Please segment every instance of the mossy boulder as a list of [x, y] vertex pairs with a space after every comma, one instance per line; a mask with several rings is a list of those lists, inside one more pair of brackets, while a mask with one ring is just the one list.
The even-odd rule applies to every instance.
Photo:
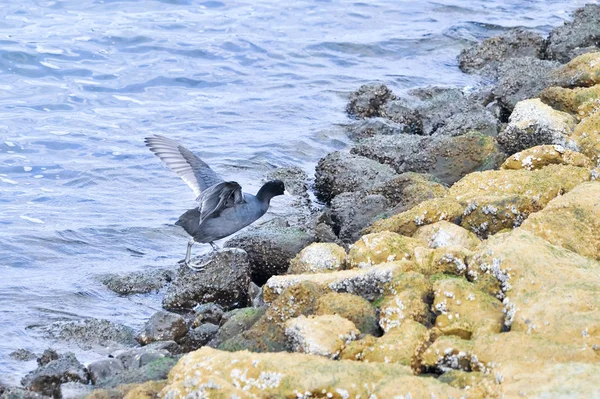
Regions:
[[[539, 145], [519, 152], [511, 156], [502, 164], [501, 169], [508, 170], [518, 170], [522, 169], [529, 170], [536, 170], [552, 164], [570, 165], [579, 167], [588, 168], [592, 168], [592, 161], [586, 156], [578, 152], [567, 149], [563, 146], [559, 145]], [[568, 139], [572, 140], [573, 135]]]
[[446, 246], [433, 249], [421, 247], [415, 249], [415, 256], [414, 267], [412, 270], [428, 276], [436, 275], [441, 273], [451, 275], [464, 276], [467, 270], [468, 260], [473, 252], [461, 246], [453, 245], [455, 246]]
[[552, 77], [557, 85], [565, 87], [586, 87], [593, 86], [600, 83], [600, 52], [590, 52], [576, 57], [553, 72]]
[[363, 333], [374, 335], [378, 333], [379, 328], [377, 322], [377, 315], [375, 310], [371, 304], [365, 299], [359, 296], [346, 293], [328, 293], [318, 299], [317, 304], [316, 315], [338, 315], [353, 322], [356, 327]]
[[360, 332], [351, 321], [338, 315], [310, 315], [309, 317], [301, 316], [287, 320], [285, 324], [285, 333], [288, 339], [288, 347], [295, 352], [304, 353], [322, 356], [334, 359], [338, 359], [340, 353], [345, 347], [349, 343], [357, 338]]
[[429, 280], [424, 275], [414, 272], [405, 272], [396, 276], [389, 285], [386, 295], [379, 301], [380, 313], [379, 324], [382, 329], [386, 333], [402, 325], [405, 320], [412, 320], [426, 325], [430, 325], [432, 321], [429, 306], [427, 302], [432, 295], [432, 286]]
[[418, 228], [418, 229], [412, 237], [427, 243], [428, 247], [433, 249], [442, 247], [455, 246], [459, 246], [468, 249], [473, 249], [479, 245], [481, 241], [476, 235], [462, 227], [452, 223], [443, 220], [435, 223]]
[[304, 249], [290, 261], [290, 266], [287, 273], [291, 274], [314, 273], [320, 272], [335, 271], [344, 269], [346, 262], [346, 251], [340, 246], [333, 243], [313, 243]]
[[364, 235], [355, 243], [351, 246], [348, 256], [348, 262], [350, 267], [357, 267], [361, 268], [368, 267], [378, 264], [388, 262], [404, 260], [409, 260], [413, 258], [414, 247], [425, 245], [423, 242], [417, 239], [400, 235], [396, 233], [384, 231], [385, 232]]
[[549, 105], [557, 110], [570, 113], [580, 120], [597, 112], [600, 108], [600, 85], [595, 85], [588, 88], [577, 88], [571, 89], [559, 87], [550, 87], [543, 90], [539, 96], [544, 103]]
[[585, 155], [591, 159], [593, 164], [600, 167], [600, 112], [596, 112], [582, 119], [582, 120], [576, 127], [570, 138], [577, 146], [580, 149], [581, 153]]

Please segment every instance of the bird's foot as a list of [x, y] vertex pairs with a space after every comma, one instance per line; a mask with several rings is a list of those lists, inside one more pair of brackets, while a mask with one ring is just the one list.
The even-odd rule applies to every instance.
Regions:
[[194, 263], [185, 263], [186, 266], [190, 269], [196, 272], [199, 272], [204, 270], [205, 269], [208, 262], [203, 262], [205, 263], [192, 264]]

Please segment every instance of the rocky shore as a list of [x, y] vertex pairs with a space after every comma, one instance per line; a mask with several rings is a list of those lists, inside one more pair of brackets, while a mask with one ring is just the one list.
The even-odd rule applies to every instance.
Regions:
[[[314, 180], [297, 168], [276, 169], [269, 178], [281, 178], [296, 196], [291, 214], [245, 230], [228, 241], [223, 250], [194, 259], [205, 268], [196, 273], [183, 266], [169, 270], [100, 277], [103, 284], [117, 295], [163, 293], [163, 309], [152, 316], [140, 332], [105, 320], [89, 320], [45, 326], [46, 336], [86, 347], [112, 348], [107, 358], [84, 365], [72, 354], [47, 350], [40, 356], [20, 349], [11, 355], [22, 360], [37, 359], [38, 367], [23, 378], [21, 387], [1, 387], [2, 398], [80, 397], [97, 398], [356, 398], [514, 398], [595, 397], [600, 369], [600, 50], [600, 5], [588, 5], [574, 12], [573, 20], [552, 30], [547, 39], [519, 28], [464, 50], [457, 58], [462, 72], [481, 75], [490, 84], [476, 91], [452, 87], [422, 87], [400, 95], [379, 84], [363, 86], [350, 95], [347, 110], [353, 121], [344, 127], [353, 143], [349, 151], [331, 152], [317, 163]], [[311, 203], [310, 189], [321, 203]]]

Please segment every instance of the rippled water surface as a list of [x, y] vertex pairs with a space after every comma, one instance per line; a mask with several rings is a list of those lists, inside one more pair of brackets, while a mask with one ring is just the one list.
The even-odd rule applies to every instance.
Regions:
[[[216, 171], [241, 183], [247, 191], [255, 192], [266, 171], [276, 166], [299, 165], [312, 174], [316, 160], [329, 151], [345, 146], [345, 138], [331, 126], [344, 121], [345, 95], [365, 82], [382, 81], [395, 90], [428, 84], [475, 85], [477, 80], [457, 70], [456, 54], [472, 42], [498, 33], [508, 27], [523, 26], [545, 33], [568, 18], [570, 12], [586, 2], [577, 0], [493, 0], [315, 1], [166, 1], [2, 1], [0, 12], [0, 380], [14, 383], [36, 363], [10, 360], [8, 354], [19, 347], [39, 352], [49, 346], [66, 351], [65, 345], [40, 339], [36, 326], [62, 320], [75, 320], [87, 317], [104, 318], [138, 328], [160, 305], [159, 295], [118, 297], [99, 284], [98, 275], [114, 271], [130, 271], [169, 266], [183, 256], [187, 239], [173, 223], [181, 212], [193, 205], [193, 193], [143, 146], [143, 137], [156, 133], [175, 138], [201, 155]], [[83, 361], [98, 355], [71, 347]], [[286, 204], [275, 199], [275, 212]]]

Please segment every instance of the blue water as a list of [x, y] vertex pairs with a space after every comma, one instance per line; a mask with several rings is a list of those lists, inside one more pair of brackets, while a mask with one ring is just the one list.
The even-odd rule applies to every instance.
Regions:
[[[40, 338], [35, 326], [87, 317], [104, 318], [138, 328], [160, 305], [160, 295], [118, 297], [104, 288], [96, 278], [103, 273], [165, 267], [182, 258], [187, 239], [179, 229], [170, 226], [181, 212], [193, 205], [193, 192], [144, 148], [143, 137], [156, 133], [175, 138], [198, 153], [222, 175], [240, 182], [248, 192], [256, 191], [265, 173], [273, 167], [299, 165], [311, 174], [319, 157], [346, 144], [343, 134], [332, 126], [345, 121], [344, 109], [347, 93], [368, 82], [383, 81], [395, 91], [428, 84], [475, 86], [478, 80], [457, 70], [456, 54], [475, 40], [497, 34], [508, 27], [523, 26], [545, 33], [568, 18], [570, 12], [586, 2], [577, 0], [395, 1], [210, 1], [177, 0], [149, 1], [3, 1], [0, 11], [0, 381], [14, 383], [36, 363], [10, 360], [8, 353], [20, 347], [40, 352], [47, 347], [74, 350], [81, 359], [89, 360], [102, 355]], [[275, 213], [287, 203], [274, 200]]]

